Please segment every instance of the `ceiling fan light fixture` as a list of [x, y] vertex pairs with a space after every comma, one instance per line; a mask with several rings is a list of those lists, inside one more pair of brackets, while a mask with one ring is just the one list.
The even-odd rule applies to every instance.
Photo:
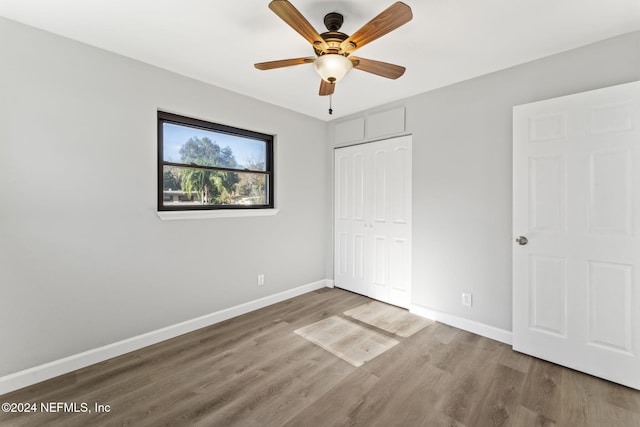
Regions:
[[339, 54], [329, 53], [331, 54], [326, 54], [319, 57], [314, 61], [314, 69], [324, 81], [331, 83], [335, 83], [341, 80], [353, 67], [352, 62], [345, 56]]

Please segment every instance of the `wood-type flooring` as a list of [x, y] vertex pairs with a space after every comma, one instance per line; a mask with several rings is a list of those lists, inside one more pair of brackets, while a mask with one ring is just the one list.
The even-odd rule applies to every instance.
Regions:
[[[358, 368], [296, 334], [295, 330], [334, 315], [356, 322], [342, 313], [370, 301], [364, 297], [337, 289], [328, 288], [306, 294], [224, 322], [1, 396], [0, 402], [36, 403], [39, 412], [18, 414], [0, 413], [1, 426], [319, 426], [551, 426], [640, 427], [640, 392], [515, 352], [507, 345], [436, 322], [406, 338], [375, 329], [401, 342]], [[39, 409], [52, 403], [63, 411], [45, 413]], [[78, 412], [65, 412], [58, 404], [77, 405]], [[96, 404], [109, 408], [108, 412], [95, 412]], [[83, 404], [92, 412], [82, 412]]]

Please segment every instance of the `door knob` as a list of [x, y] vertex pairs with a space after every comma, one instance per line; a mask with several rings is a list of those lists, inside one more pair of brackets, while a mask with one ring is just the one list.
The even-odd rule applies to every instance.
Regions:
[[515, 241], [520, 245], [526, 245], [528, 243], [528, 239], [524, 236], [520, 236], [515, 239]]

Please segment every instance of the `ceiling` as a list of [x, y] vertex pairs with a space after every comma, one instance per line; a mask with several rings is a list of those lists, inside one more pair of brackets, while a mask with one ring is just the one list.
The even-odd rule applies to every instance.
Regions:
[[[413, 11], [413, 21], [358, 50], [356, 56], [407, 66], [406, 74], [397, 80], [390, 80], [357, 70], [353, 71], [337, 84], [333, 100], [334, 115], [328, 115], [329, 98], [317, 96], [320, 81], [310, 64], [266, 71], [255, 70], [253, 63], [314, 55], [310, 44], [269, 10], [267, 0], [0, 0], [0, 16], [52, 32], [323, 120], [328, 120], [594, 42], [640, 29], [640, 0], [405, 0]], [[319, 32], [324, 32], [323, 18], [326, 13], [336, 11], [344, 15], [343, 33], [351, 34], [391, 4], [394, 0], [290, 0]]]

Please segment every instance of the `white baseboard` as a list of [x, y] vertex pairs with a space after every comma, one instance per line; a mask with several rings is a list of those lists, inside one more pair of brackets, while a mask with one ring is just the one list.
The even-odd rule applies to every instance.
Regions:
[[411, 313], [467, 331], [510, 345], [512, 345], [512, 332], [474, 321], [414, 304], [412, 304], [409, 309]]
[[333, 287], [333, 280], [322, 280], [242, 304], [193, 319], [110, 344], [38, 366], [0, 377], [0, 395], [29, 386], [90, 365], [175, 337], [279, 302], [325, 287]]

